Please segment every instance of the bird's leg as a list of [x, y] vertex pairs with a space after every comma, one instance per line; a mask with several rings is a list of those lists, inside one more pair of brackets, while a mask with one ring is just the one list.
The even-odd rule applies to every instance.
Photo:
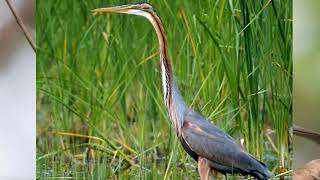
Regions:
[[198, 169], [200, 177], [201, 180], [209, 180], [209, 174], [211, 167], [210, 169], [209, 161], [207, 159], [200, 157], [198, 159]]

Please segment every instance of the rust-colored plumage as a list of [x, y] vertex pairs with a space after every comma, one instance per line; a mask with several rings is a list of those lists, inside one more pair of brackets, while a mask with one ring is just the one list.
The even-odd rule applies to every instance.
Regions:
[[134, 4], [107, 8], [96, 9], [95, 12], [113, 12], [137, 15], [147, 18], [151, 23], [156, 31], [159, 42], [160, 60], [164, 101], [171, 121], [177, 133], [177, 135], [182, 145], [188, 154], [198, 162], [198, 169], [201, 179], [206, 180], [208, 179], [210, 170], [215, 170], [224, 174], [229, 173], [240, 173], [246, 175], [251, 175], [260, 180], [264, 180], [269, 178], [271, 174], [264, 164], [253, 157], [242, 149], [240, 145], [230, 136], [222, 130], [215, 126], [197, 113], [187, 107], [180, 93], [175, 81], [169, 55], [166, 35], [160, 18], [149, 3], [138, 3]]

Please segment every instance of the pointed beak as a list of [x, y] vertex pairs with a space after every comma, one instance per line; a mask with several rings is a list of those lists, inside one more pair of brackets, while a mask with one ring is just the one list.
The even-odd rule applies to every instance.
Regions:
[[132, 9], [134, 9], [134, 6], [116, 6], [114, 7], [104, 8], [94, 9], [93, 12], [100, 13], [127, 13]]

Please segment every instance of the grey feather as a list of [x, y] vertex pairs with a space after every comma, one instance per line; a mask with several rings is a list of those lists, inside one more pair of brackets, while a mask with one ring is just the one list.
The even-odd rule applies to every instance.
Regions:
[[264, 164], [253, 157], [242, 149], [240, 145], [230, 136], [222, 130], [205, 119], [195, 112], [191, 110], [184, 116], [184, 124], [182, 128], [182, 135], [190, 149], [200, 156], [205, 158], [211, 161], [214, 168], [223, 172], [224, 173], [235, 173], [250, 174], [260, 179], [266, 179], [271, 176], [271, 174]]

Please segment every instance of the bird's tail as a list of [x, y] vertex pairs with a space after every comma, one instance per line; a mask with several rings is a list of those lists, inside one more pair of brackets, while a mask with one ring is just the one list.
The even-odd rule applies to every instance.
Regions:
[[251, 157], [253, 161], [252, 163], [253, 167], [251, 171], [250, 169], [250, 174], [251, 174], [259, 180], [268, 180], [272, 175], [272, 174], [268, 169], [264, 163], [256, 159], [249, 154]]

